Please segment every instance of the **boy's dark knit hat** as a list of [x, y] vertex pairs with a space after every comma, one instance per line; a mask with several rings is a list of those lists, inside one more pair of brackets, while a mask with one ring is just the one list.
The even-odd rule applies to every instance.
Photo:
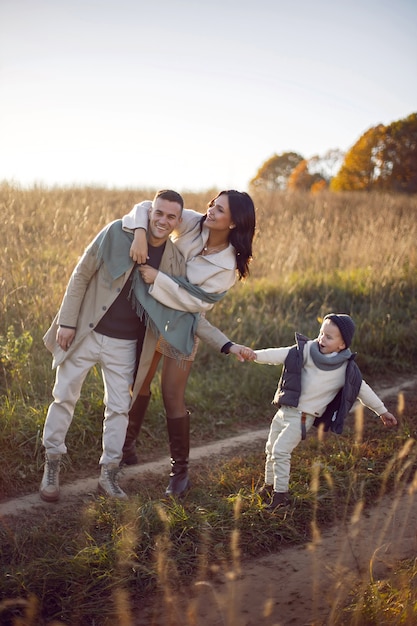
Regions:
[[349, 347], [352, 341], [355, 330], [355, 325], [352, 319], [349, 315], [345, 314], [336, 314], [332, 313], [325, 316], [324, 320], [328, 319], [338, 326], [344, 342], [347, 348]]

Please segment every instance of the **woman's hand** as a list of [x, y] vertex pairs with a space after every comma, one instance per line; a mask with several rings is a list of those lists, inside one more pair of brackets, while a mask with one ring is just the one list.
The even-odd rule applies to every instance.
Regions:
[[134, 238], [130, 248], [130, 256], [135, 262], [139, 264], [143, 264], [147, 262], [148, 256], [148, 250], [147, 235], [146, 230], [142, 228], [139, 228], [134, 231]]
[[143, 280], [146, 284], [153, 284], [155, 280], [158, 273], [158, 270], [146, 264], [144, 265], [140, 265], [138, 268]]
[[256, 359], [256, 356], [254, 352], [251, 348], [241, 345], [237, 344], [233, 344], [229, 349], [229, 354], [234, 354], [239, 361], [243, 362], [247, 360], [252, 361]]

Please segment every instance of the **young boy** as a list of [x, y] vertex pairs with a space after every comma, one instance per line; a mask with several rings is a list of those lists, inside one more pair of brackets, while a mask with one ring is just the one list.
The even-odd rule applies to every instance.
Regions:
[[354, 360], [355, 356], [349, 349], [355, 329], [354, 323], [349, 315], [332, 313], [325, 316], [318, 337], [312, 341], [296, 332], [296, 345], [288, 347], [271, 348], [253, 351], [247, 348], [245, 359], [266, 364], [285, 364], [273, 402], [279, 408], [272, 421], [266, 447], [265, 482], [259, 493], [265, 501], [272, 498], [266, 510], [273, 511], [278, 507], [290, 504], [288, 494], [291, 453], [313, 425], [324, 424], [324, 429], [341, 434], [343, 427], [343, 421], [357, 398], [381, 418], [385, 426], [392, 427], [397, 424], [396, 418], [388, 412], [382, 401], [362, 378], [360, 371]]

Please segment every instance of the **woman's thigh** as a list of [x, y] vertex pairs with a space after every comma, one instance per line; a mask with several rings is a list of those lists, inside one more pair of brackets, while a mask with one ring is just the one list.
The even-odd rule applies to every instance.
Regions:
[[151, 383], [154, 377], [158, 367], [159, 362], [162, 356], [159, 352], [155, 352], [150, 368], [145, 378], [139, 393], [140, 396], [146, 396], [150, 395], [151, 391]]
[[179, 361], [175, 359], [164, 356], [162, 371], [162, 392], [164, 404], [167, 416], [171, 418], [184, 416], [186, 412], [185, 399], [185, 392], [193, 361]]

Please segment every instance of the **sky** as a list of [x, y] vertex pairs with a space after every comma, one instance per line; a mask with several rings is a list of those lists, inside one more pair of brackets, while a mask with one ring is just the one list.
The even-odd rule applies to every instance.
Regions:
[[234, 188], [244, 191], [263, 163], [274, 155], [294, 150], [306, 159], [333, 149], [348, 150], [366, 130], [381, 123], [386, 125], [417, 112], [417, 2], [413, 0], [297, 0], [146, 0], [0, 0], [0, 180], [24, 186], [40, 185], [51, 186], [93, 185], [120, 189], [173, 188], [179, 191]]

